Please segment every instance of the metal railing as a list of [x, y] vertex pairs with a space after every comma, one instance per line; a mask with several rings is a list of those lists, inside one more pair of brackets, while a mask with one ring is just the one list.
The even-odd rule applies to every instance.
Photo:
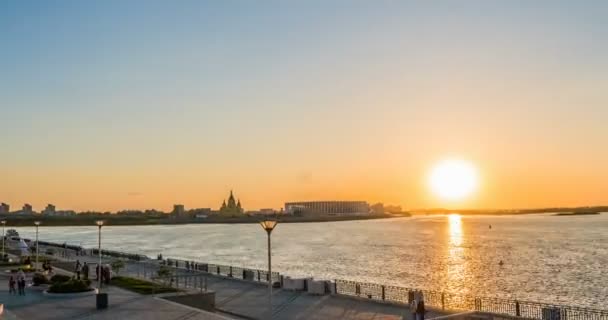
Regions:
[[374, 300], [394, 303], [409, 304], [413, 300], [415, 291], [423, 292], [425, 306], [441, 310], [462, 310], [486, 312], [532, 319], [553, 320], [608, 320], [608, 310], [594, 309], [534, 302], [481, 297], [451, 293], [375, 284], [341, 280], [335, 280], [335, 294], [359, 297]]
[[[478, 297], [470, 295], [395, 286], [384, 285], [343, 280], [334, 280], [334, 294], [364, 298], [376, 301], [403, 304], [409, 304], [413, 299], [415, 290], [423, 293], [426, 306], [440, 310], [461, 311], [476, 311], [500, 314], [531, 319], [552, 320], [608, 320], [608, 310], [603, 310], [525, 301], [483, 297]], [[138, 265], [138, 276], [143, 266], [143, 277], [155, 280], [160, 279], [155, 274], [160, 265], [172, 267], [176, 271], [172, 276], [175, 285], [180, 285], [180, 279], [200, 279], [190, 281], [202, 288], [203, 284], [201, 272], [219, 276], [263, 283], [268, 283], [269, 279], [267, 271], [256, 269], [237, 267], [225, 265], [175, 259], [152, 260], [142, 255], [116, 251], [102, 250], [102, 255], [110, 257], [127, 259]], [[272, 272], [272, 281], [282, 288], [282, 276], [277, 272]], [[62, 244], [39, 241], [40, 244], [64, 248]], [[68, 245], [67, 249], [82, 250], [83, 248]], [[179, 274], [179, 270], [193, 272], [193, 274]], [[189, 280], [182, 280], [181, 283], [188, 287]], [[206, 290], [206, 278], [204, 284]]]

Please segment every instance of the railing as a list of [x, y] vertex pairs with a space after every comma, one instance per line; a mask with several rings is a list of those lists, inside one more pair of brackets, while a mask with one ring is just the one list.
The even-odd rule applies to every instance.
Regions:
[[[334, 285], [335, 294], [364, 298], [376, 301], [403, 304], [408, 304], [413, 300], [415, 290], [423, 293], [425, 306], [440, 310], [461, 311], [478, 311], [531, 319], [554, 320], [608, 320], [608, 310], [602, 310], [524, 301], [482, 297], [452, 293], [411, 288], [341, 280], [335, 280]], [[164, 259], [160, 263], [180, 270], [192, 271], [193, 275], [174, 275], [169, 277], [174, 279], [176, 286], [180, 284], [179, 278], [187, 279], [198, 277], [193, 283], [198, 284], [202, 288], [200, 272], [232, 278], [264, 283], [268, 283], [269, 279], [267, 271], [262, 270], [176, 259]], [[128, 259], [136, 263], [139, 267], [143, 266], [143, 277], [155, 278], [153, 274], [158, 269], [158, 264], [152, 264], [146, 261], [152, 261], [147, 256], [116, 251], [102, 250], [102, 255]], [[282, 286], [282, 276], [277, 272], [272, 272], [272, 282]], [[62, 244], [39, 241], [40, 244], [57, 247], [64, 248]], [[67, 249], [82, 250], [81, 247], [67, 245]], [[93, 248], [93, 253], [97, 255], [97, 250]], [[146, 265], [150, 266], [146, 272]], [[138, 275], [141, 269], [137, 269]]]
[[374, 300], [394, 303], [409, 304], [414, 298], [414, 292], [419, 291], [423, 293], [425, 306], [441, 310], [467, 310], [493, 313], [532, 319], [553, 320], [608, 320], [608, 310], [593, 309], [533, 302], [471, 296], [442, 292], [375, 284], [341, 280], [335, 280], [335, 294], [359, 297]]

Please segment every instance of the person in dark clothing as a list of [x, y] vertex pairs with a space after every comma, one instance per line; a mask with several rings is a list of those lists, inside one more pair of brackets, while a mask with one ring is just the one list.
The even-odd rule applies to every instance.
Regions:
[[13, 276], [11, 276], [9, 280], [9, 294], [17, 294], [16, 287], [15, 289], [16, 283], [16, 282]]
[[25, 278], [21, 277], [22, 278], [18, 280], [18, 283], [19, 295], [25, 295], [25, 287], [26, 285]]
[[82, 269], [83, 279], [88, 280], [89, 270], [89, 265], [85, 262], [82, 267]]
[[424, 298], [422, 294], [423, 293], [420, 293], [419, 302], [418, 300], [416, 311], [416, 319], [414, 320], [424, 320], [425, 312], [426, 312], [424, 302]]

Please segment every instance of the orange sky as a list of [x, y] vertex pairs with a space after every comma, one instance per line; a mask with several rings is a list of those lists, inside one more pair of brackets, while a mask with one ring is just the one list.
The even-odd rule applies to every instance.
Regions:
[[[49, 202], [61, 209], [89, 210], [154, 209], [170, 210], [173, 204], [217, 208], [232, 188], [246, 209], [279, 208], [287, 201], [322, 200], [363, 200], [402, 205], [406, 208], [519, 208], [608, 204], [608, 52], [604, 4], [582, 6], [573, 2], [548, 5], [474, 2], [459, 5], [390, 2], [350, 4], [334, 3], [266, 5], [193, 3], [152, 5], [144, 10], [130, 3], [66, 3], [50, 11], [44, 4], [13, 4], [0, 11], [0, 28], [4, 45], [0, 58], [0, 200], [18, 209], [27, 201], [40, 211]], [[427, 177], [434, 163], [453, 157], [464, 159], [478, 167], [481, 181], [478, 192], [461, 202], [447, 202], [434, 196], [427, 190]]]

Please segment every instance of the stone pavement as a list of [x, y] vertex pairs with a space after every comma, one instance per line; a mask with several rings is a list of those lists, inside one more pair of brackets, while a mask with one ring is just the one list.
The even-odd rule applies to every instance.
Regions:
[[[277, 288], [273, 290], [273, 320], [313, 319], [359, 319], [412, 320], [408, 307], [403, 305], [389, 304], [365, 299], [333, 295], [327, 295], [319, 296], [297, 291], [290, 291]], [[268, 312], [268, 288], [265, 284], [217, 276], [209, 274], [205, 276], [208, 291], [214, 291], [216, 295], [216, 308], [223, 313], [248, 319], [266, 319]], [[137, 277], [143, 277], [143, 263], [127, 262], [126, 266], [119, 274]], [[98, 258], [89, 256], [72, 256], [72, 260], [77, 258], [82, 262], [86, 261], [95, 265]], [[154, 274], [158, 266], [153, 259], [146, 267], [146, 275]], [[427, 318], [444, 315], [447, 313], [432, 311], [427, 312]], [[181, 268], [175, 272], [180, 275], [193, 274]]]
[[[109, 294], [109, 308], [105, 310], [96, 310], [95, 305], [95, 295], [75, 298], [50, 298], [37, 291], [27, 289], [26, 296], [8, 295], [7, 279], [0, 279], [0, 300], [8, 311], [18, 319], [37, 320], [101, 319], [114, 320], [124, 319], [143, 320], [223, 320], [231, 318], [181, 305], [157, 297], [141, 295], [117, 288], [111, 286], [103, 290]], [[11, 319], [7, 315], [6, 319]]]

